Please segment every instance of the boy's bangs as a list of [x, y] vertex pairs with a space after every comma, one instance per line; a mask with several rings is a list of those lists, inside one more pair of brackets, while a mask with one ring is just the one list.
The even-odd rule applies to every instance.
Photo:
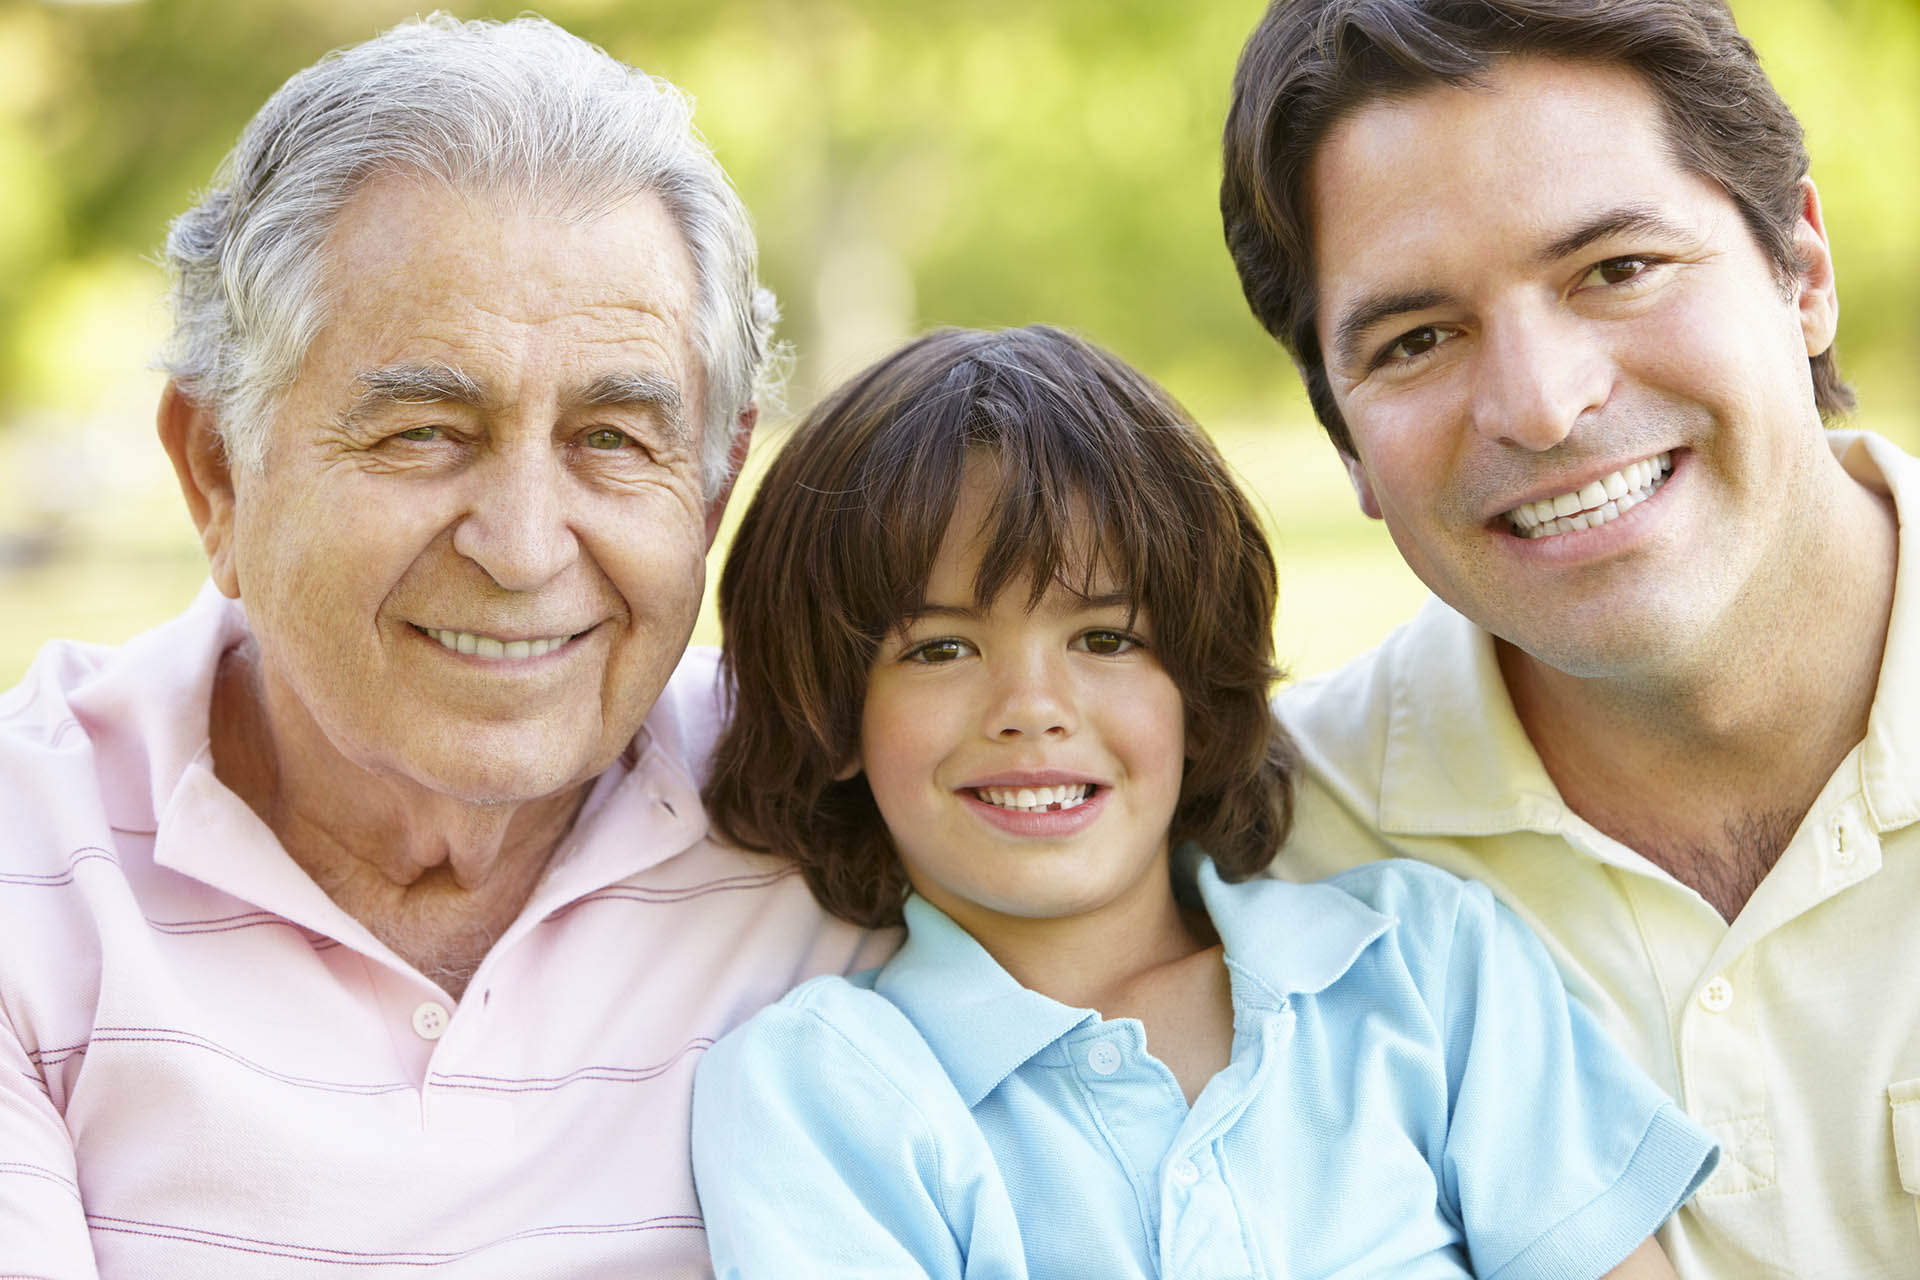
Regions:
[[848, 568], [886, 586], [868, 616], [869, 634], [883, 634], [910, 618], [925, 604], [924, 592], [955, 511], [959, 491], [970, 474], [989, 477], [988, 521], [981, 531], [974, 603], [990, 606], [1006, 589], [1024, 587], [1029, 608], [1057, 585], [1083, 597], [1122, 595], [1136, 612], [1146, 596], [1146, 573], [1157, 557], [1150, 511], [1166, 507], [1165, 495], [1152, 492], [1160, 475], [1135, 438], [1143, 429], [1121, 405], [1087, 394], [1084, 374], [1075, 378], [1081, 398], [1065, 397], [1055, 381], [1035, 376], [1031, 352], [1016, 366], [993, 360], [990, 348], [954, 366], [938, 392], [896, 416], [874, 439], [863, 487], [871, 525], [862, 541], [871, 564]]

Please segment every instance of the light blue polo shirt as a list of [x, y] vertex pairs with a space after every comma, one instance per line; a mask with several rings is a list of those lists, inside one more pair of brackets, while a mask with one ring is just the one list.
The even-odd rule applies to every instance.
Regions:
[[811, 980], [718, 1043], [702, 1061], [694, 1092], [694, 1164], [715, 1263], [721, 1277], [831, 1278], [1298, 1277], [1600, 1277], [1657, 1228], [1711, 1171], [1717, 1148], [1570, 1001], [1541, 946], [1484, 888], [1418, 863], [1388, 860], [1306, 886], [1267, 879], [1229, 886], [1202, 862], [1198, 885], [1227, 953], [1235, 1020], [1232, 1059], [1189, 1108], [1171, 1072], [1148, 1052], [1141, 1023], [1066, 1006], [1019, 986], [963, 929], [918, 897], [907, 902], [908, 940], [895, 959], [871, 975]]

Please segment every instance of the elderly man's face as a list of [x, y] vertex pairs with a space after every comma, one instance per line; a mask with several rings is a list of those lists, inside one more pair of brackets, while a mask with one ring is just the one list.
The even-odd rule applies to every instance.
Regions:
[[603, 770], [631, 738], [684, 650], [700, 602], [708, 534], [698, 447], [704, 384], [688, 338], [696, 286], [687, 247], [659, 200], [645, 195], [585, 219], [554, 216], [418, 180], [383, 178], [361, 190], [329, 239], [327, 320], [274, 419], [263, 473], [238, 475], [230, 548], [215, 548], [215, 576], [241, 596], [259, 647], [267, 704], [277, 723], [300, 718], [357, 766], [469, 801], [514, 803], [553, 793]]

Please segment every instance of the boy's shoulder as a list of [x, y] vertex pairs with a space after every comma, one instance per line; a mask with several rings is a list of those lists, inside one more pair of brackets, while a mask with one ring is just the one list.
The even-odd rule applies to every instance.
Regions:
[[848, 976], [821, 975], [802, 983], [772, 1005], [766, 1006], [722, 1039], [707, 1055], [711, 1059], [770, 1057], [788, 1062], [799, 1074], [830, 1079], [847, 1061], [860, 1060], [874, 1071], [908, 1089], [935, 1078], [946, 1080], [945, 1072], [917, 1028], [898, 1007], [872, 989], [879, 970], [870, 970]]

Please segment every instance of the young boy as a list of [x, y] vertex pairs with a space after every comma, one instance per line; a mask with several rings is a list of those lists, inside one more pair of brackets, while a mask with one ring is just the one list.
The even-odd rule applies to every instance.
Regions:
[[1267, 713], [1275, 575], [1257, 520], [1208, 441], [1165, 394], [1123, 364], [1065, 334], [1039, 327], [994, 334], [942, 331], [913, 342], [828, 399], [794, 433], [749, 508], [723, 576], [721, 610], [737, 703], [707, 795], [716, 823], [736, 840], [795, 858], [823, 904], [851, 921], [907, 924], [903, 951], [877, 974], [810, 982], [710, 1050], [696, 1083], [694, 1161], [715, 1260], [722, 1276], [1672, 1276], [1651, 1234], [1711, 1169], [1715, 1148], [1570, 1003], [1539, 945], [1481, 889], [1414, 863], [1377, 863], [1314, 886], [1257, 879], [1287, 828], [1291, 747]]

